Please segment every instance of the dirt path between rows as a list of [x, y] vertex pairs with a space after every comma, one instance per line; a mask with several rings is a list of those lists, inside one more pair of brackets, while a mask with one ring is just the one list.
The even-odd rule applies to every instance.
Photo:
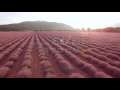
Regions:
[[34, 78], [44, 78], [44, 76], [43, 72], [40, 67], [39, 65], [38, 52], [37, 54], [38, 49], [37, 51], [37, 45], [35, 40], [32, 53], [33, 60], [32, 63], [32, 70], [31, 68], [32, 72], [33, 75], [31, 76]]

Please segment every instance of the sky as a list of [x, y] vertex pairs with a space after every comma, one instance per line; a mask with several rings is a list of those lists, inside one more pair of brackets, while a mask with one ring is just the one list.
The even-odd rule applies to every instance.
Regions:
[[6, 24], [17, 23], [25, 21], [39, 21], [37, 20], [44, 21], [54, 22], [63, 23], [69, 25], [77, 29], [86, 28], [102, 28], [112, 25], [116, 23], [120, 23], [120, 12], [0, 12], [0, 23], [1, 25]]

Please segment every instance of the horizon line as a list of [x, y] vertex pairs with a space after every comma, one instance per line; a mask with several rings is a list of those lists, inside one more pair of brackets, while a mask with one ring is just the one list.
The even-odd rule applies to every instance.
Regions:
[[[28, 21], [24, 21], [13, 23], [0, 24], [1, 25], [6, 25], [15, 24], [19, 24], [23, 22], [35, 22], [39, 21], [42, 22], [40, 21], [45, 22], [51, 22], [64, 24], [68, 25], [68, 24], [60, 22], [52, 21], [40, 20], [36, 20], [32, 21], [31, 19], [31, 21], [27, 20]], [[109, 28], [110, 27], [115, 28], [120, 27], [120, 26], [110, 26], [102, 27], [94, 28], [90, 27], [86, 27], [76, 28], [70, 25], [68, 26], [70, 26], [77, 30], [79, 29], [83, 29], [84, 28], [85, 30], [90, 28], [91, 29], [98, 29]], [[118, 24], [118, 23], [117, 22], [117, 24]]]

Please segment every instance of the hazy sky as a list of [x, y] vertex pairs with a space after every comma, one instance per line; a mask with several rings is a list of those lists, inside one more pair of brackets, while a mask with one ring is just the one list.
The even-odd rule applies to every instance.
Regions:
[[34, 21], [38, 20], [54, 22], [58, 22], [67, 24], [75, 28], [100, 28], [108, 26], [116, 23], [120, 23], [120, 12], [0, 12], [0, 24], [4, 24], [17, 23], [24, 21]]

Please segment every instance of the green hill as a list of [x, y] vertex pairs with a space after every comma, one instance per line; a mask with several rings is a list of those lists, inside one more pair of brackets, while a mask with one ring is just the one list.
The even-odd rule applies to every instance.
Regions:
[[61, 23], [52, 22], [40, 21], [27, 21], [23, 22], [15, 24], [1, 25], [0, 26], [0, 31], [18, 31], [21, 30], [19, 31], [24, 30], [22, 31], [27, 30], [74, 30], [74, 28], [68, 25]]

